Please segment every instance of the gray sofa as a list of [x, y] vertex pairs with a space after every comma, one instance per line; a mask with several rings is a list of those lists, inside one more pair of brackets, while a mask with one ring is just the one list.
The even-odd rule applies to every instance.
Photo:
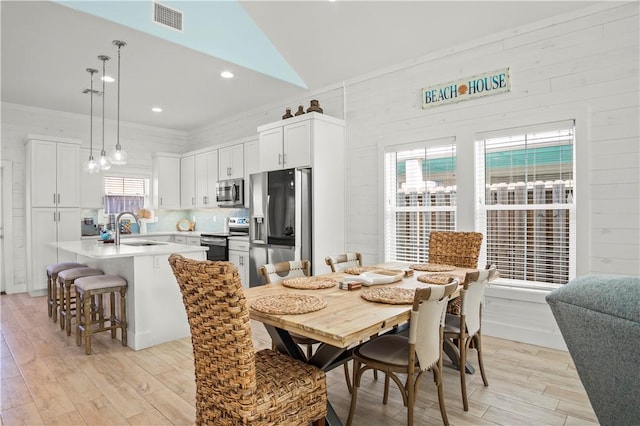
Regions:
[[604, 425], [640, 425], [640, 277], [624, 276], [592, 276], [575, 278], [566, 285], [548, 294], [546, 299], [553, 313], [575, 364], [577, 371], [600, 423]]

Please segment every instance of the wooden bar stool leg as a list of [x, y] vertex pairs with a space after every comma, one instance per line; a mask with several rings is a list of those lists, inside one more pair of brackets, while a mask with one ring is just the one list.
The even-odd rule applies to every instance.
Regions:
[[[116, 319], [116, 305], [115, 292], [110, 292], [112, 293], [109, 293], [110, 302], [110, 306], [109, 319], [111, 325], [113, 326]], [[111, 327], [111, 335], [112, 339], [117, 337], [116, 336], [116, 328]]]
[[66, 294], [65, 285], [63, 281], [59, 281], [59, 285], [60, 297], [61, 297], [60, 302], [59, 316], [60, 328], [62, 330], [64, 330], [65, 324], [65, 319], [63, 315], [66, 311], [67, 307], [66, 306], [67, 295]]
[[[67, 336], [71, 336], [71, 286], [71, 282], [67, 282], [65, 285], [65, 321], [64, 328], [65, 326]], [[76, 308], [78, 307], [78, 303], [76, 301]], [[90, 313], [90, 308], [89, 311]]]
[[121, 336], [122, 336], [121, 340], [123, 346], [127, 346], [127, 332], [126, 309], [126, 287], [121, 287], [120, 292], [120, 316]]
[[52, 282], [52, 277], [49, 275], [47, 275], [47, 299], [48, 311], [48, 315], [51, 319], [52, 316], [53, 304], [53, 292], [52, 285], [51, 280]]
[[89, 355], [91, 354], [92, 326], [91, 328], [91, 298], [87, 295], [83, 295], [83, 308], [84, 313], [83, 318], [84, 329], [85, 349], [86, 354]]
[[53, 276], [50, 277], [50, 281], [49, 285], [51, 286], [51, 291], [52, 303], [50, 307], [49, 316], [52, 318], [53, 322], [57, 322], [58, 310], [58, 305], [60, 302], [58, 299], [58, 292], [57, 275], [55, 280]]
[[[83, 295], [78, 294], [76, 299], [79, 307], [77, 312], [78, 318], [84, 318], [84, 309], [83, 305], [84, 301]], [[81, 321], [77, 321], [76, 330], [76, 342], [77, 346], [81, 346], [83, 324]]]

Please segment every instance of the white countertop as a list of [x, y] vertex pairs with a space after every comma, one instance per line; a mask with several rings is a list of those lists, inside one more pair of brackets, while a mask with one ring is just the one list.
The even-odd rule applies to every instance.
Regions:
[[[105, 244], [94, 239], [89, 240], [69, 241], [54, 243], [50, 243], [60, 249], [83, 256], [100, 259], [158, 255], [174, 253], [202, 252], [207, 250], [207, 247], [172, 243], [166, 242], [154, 242], [154, 245], [144, 246], [139, 246], [127, 245], [125, 240], [118, 247], [112, 243]], [[147, 241], [145, 240], [136, 238], [136, 242]]]

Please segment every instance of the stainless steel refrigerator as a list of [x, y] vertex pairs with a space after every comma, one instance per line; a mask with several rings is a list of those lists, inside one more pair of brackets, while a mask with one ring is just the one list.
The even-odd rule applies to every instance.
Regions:
[[303, 259], [311, 259], [312, 235], [311, 213], [312, 209], [311, 178], [311, 168], [290, 169], [259, 173], [250, 175], [249, 189], [250, 205], [250, 286], [255, 286], [265, 284], [264, 278], [259, 275], [258, 269], [264, 264]]

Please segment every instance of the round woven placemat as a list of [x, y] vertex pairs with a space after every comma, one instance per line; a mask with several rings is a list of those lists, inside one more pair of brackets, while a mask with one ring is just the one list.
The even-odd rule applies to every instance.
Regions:
[[335, 287], [339, 282], [333, 279], [318, 277], [295, 277], [297, 278], [286, 279], [281, 282], [283, 286], [291, 288], [302, 289], [321, 289]]
[[365, 272], [373, 270], [380, 269], [373, 266], [364, 267], [360, 267], [356, 266], [357, 267], [349, 267], [344, 269], [343, 272], [349, 274], [354, 275], [358, 275]]
[[444, 285], [449, 283], [450, 279], [455, 278], [454, 276], [446, 274], [424, 274], [417, 277], [417, 280], [425, 283], [434, 284]]
[[418, 271], [433, 272], [446, 272], [456, 270], [455, 266], [448, 265], [442, 264], [431, 264], [428, 263], [424, 264], [414, 264], [410, 266], [410, 268]]
[[257, 311], [270, 314], [302, 314], [316, 311], [324, 308], [328, 305], [324, 300], [316, 296], [296, 294], [286, 294], [282, 295], [263, 296], [251, 302], [250, 307]]
[[361, 296], [364, 299], [368, 301], [389, 304], [412, 304], [414, 299], [415, 289], [400, 288], [394, 287], [382, 287], [378, 288], [370, 288], [362, 291]]

